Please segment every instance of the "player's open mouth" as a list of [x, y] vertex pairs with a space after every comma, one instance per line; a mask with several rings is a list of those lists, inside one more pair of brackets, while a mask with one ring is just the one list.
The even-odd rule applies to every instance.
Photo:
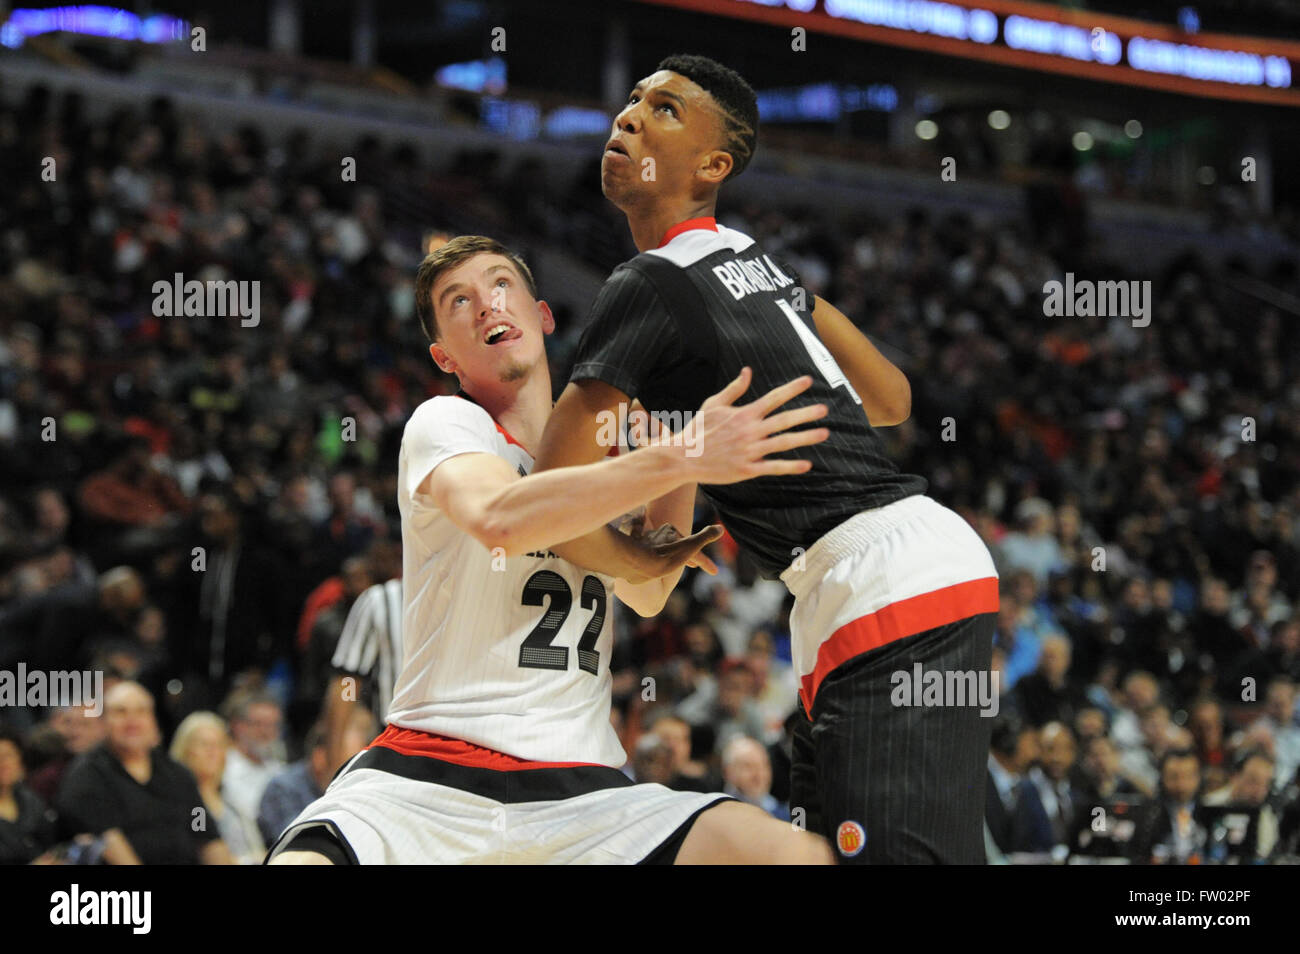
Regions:
[[630, 160], [630, 157], [624, 147], [617, 140], [612, 140], [607, 143], [604, 155], [607, 158], [612, 156], [619, 157]]
[[494, 345], [506, 341], [515, 340], [522, 337], [522, 332], [508, 323], [498, 322], [488, 327], [485, 332], [483, 340], [487, 345]]

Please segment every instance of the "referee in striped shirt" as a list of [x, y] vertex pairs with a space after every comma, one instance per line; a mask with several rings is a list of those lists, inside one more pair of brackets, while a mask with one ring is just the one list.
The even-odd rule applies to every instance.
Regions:
[[403, 583], [399, 577], [368, 587], [355, 601], [348, 614], [331, 662], [335, 672], [325, 696], [326, 747], [330, 765], [341, 765], [355, 753], [345, 751], [344, 738], [353, 709], [368, 703], [378, 726], [385, 725], [402, 656]]

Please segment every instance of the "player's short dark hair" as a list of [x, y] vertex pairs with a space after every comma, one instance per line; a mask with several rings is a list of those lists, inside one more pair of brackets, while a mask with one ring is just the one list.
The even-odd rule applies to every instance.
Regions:
[[690, 54], [669, 55], [659, 62], [656, 70], [668, 70], [686, 77], [706, 91], [718, 105], [723, 118], [724, 148], [733, 158], [733, 166], [725, 182], [742, 173], [752, 158], [756, 149], [759, 116], [755, 92], [738, 73], [707, 57]]
[[507, 258], [515, 268], [534, 300], [538, 297], [536, 285], [531, 272], [520, 256], [494, 239], [485, 236], [462, 235], [454, 238], [428, 254], [418, 267], [414, 294], [417, 313], [421, 326], [431, 342], [436, 341], [439, 334], [432, 296], [433, 287], [441, 275], [479, 254], [496, 254]]

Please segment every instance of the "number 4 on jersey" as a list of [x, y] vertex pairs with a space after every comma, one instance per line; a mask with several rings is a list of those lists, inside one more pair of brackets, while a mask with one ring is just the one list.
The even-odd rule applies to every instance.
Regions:
[[832, 387], [844, 387], [858, 405], [862, 404], [860, 398], [832, 356], [815, 334], [804, 322], [786, 299], [780, 299], [775, 302], [782, 310], [800, 337], [806, 349], [823, 376]]

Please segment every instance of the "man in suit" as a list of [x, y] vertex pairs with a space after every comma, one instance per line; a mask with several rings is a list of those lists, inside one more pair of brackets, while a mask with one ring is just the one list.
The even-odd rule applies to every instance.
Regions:
[[1037, 796], [1024, 776], [1029, 767], [1039, 758], [1038, 732], [1017, 717], [1004, 714], [994, 719], [987, 772], [985, 820], [988, 840], [998, 853], [1049, 851], [1051, 844], [1050, 823]]
[[1044, 726], [1039, 734], [1041, 754], [1040, 764], [1030, 769], [1028, 780], [1050, 826], [1051, 844], [1048, 850], [1056, 846], [1069, 844], [1075, 829], [1076, 820], [1085, 803], [1085, 794], [1071, 783], [1071, 774], [1076, 762], [1077, 748], [1072, 731], [1063, 723], [1053, 721]]

